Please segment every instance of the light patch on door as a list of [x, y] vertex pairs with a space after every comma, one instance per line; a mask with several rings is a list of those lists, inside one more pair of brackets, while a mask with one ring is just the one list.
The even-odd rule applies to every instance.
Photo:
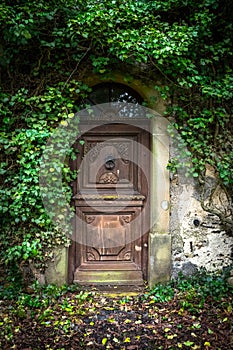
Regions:
[[142, 249], [142, 247], [140, 246], [135, 245], [135, 250], [137, 251], [141, 251]]

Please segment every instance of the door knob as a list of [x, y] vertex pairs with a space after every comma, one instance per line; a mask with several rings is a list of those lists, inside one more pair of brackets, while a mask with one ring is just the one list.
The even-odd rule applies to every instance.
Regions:
[[113, 157], [111, 156], [110, 156], [106, 159], [105, 163], [105, 167], [107, 170], [111, 170], [114, 169], [115, 165], [115, 161]]

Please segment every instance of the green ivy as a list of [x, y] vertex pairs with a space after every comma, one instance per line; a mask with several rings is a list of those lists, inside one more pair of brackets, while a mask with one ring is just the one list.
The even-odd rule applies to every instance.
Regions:
[[[160, 76], [161, 85], [155, 87], [163, 98], [172, 102], [165, 113], [174, 120], [174, 128], [178, 131], [177, 146], [182, 150], [187, 149], [186, 154], [181, 154], [181, 158], [170, 159], [168, 166], [174, 173], [180, 166], [183, 158], [187, 157], [192, 160], [187, 173], [199, 180], [202, 194], [201, 202], [204, 208], [219, 216], [227, 231], [232, 233], [233, 138], [232, 133], [233, 70], [232, 63], [232, 5], [230, 1], [210, 0], [161, 0], [157, 1], [143, 0], [119, 0], [83, 1], [79, 0], [39, 1], [24, 0], [14, 2], [3, 0], [0, 6], [0, 57], [1, 75], [0, 108], [1, 125], [0, 132], [1, 160], [0, 171], [0, 215], [2, 223], [0, 238], [2, 263], [14, 263], [30, 259], [43, 266], [51, 256], [53, 247], [67, 243], [67, 236], [55, 227], [44, 208], [39, 189], [39, 172], [42, 157], [47, 141], [59, 124], [68, 121], [83, 106], [84, 100], [90, 89], [84, 82], [89, 71], [105, 76], [122, 63], [130, 69], [137, 68], [139, 76], [146, 80]], [[226, 208], [222, 211], [211, 204], [211, 197], [206, 204], [206, 165], [211, 167], [217, 179], [212, 192], [220, 187], [227, 198]], [[62, 173], [65, 196], [68, 200], [71, 196], [70, 183], [74, 177], [67, 164], [56, 164]], [[62, 200], [58, 193], [54, 193], [49, 201]]]

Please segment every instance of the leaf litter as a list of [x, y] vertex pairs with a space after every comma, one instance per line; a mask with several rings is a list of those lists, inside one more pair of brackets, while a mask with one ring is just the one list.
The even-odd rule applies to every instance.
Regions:
[[148, 293], [143, 293], [136, 295], [105, 295], [99, 292], [68, 291], [54, 297], [50, 296], [25, 293], [13, 300], [3, 299], [0, 304], [0, 349], [30, 350], [46, 350], [112, 349], [116, 350], [161, 349], [215, 349], [226, 350], [233, 349], [232, 295], [227, 295], [219, 301], [211, 297], [207, 297], [201, 306], [194, 300], [188, 303], [185, 294], [178, 294], [169, 300], [161, 302], [156, 301], [156, 298]]

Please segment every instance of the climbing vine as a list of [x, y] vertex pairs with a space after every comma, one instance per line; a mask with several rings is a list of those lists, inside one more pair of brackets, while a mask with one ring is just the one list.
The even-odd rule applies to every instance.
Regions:
[[[80, 109], [87, 94], [91, 91], [85, 82], [85, 76], [93, 72], [99, 74], [103, 79], [121, 64], [134, 69], [145, 81], [159, 75], [161, 84], [155, 87], [166, 101], [170, 101], [166, 113], [172, 120], [178, 132], [181, 148], [185, 144], [192, 162], [191, 175], [199, 180], [202, 195], [200, 200], [204, 209], [210, 211], [219, 216], [225, 229], [232, 234], [232, 191], [233, 177], [232, 162], [233, 158], [232, 107], [233, 96], [232, 37], [232, 3], [228, 0], [161, 0], [157, 1], [143, 0], [93, 0], [44, 1], [18, 0], [14, 2], [3, 0], [0, 6], [0, 54], [1, 80], [0, 101], [1, 129], [0, 134], [1, 156], [0, 174], [1, 178], [0, 196], [1, 234], [1, 258], [4, 264], [19, 264], [32, 260], [44, 269], [48, 259], [52, 258], [53, 247], [67, 243], [67, 236], [55, 228], [45, 210], [40, 196], [39, 175], [41, 157], [48, 139], [58, 125], [68, 120]], [[64, 191], [69, 199], [71, 195], [69, 184], [74, 175], [66, 164], [61, 164], [64, 181]], [[168, 166], [174, 172], [179, 166], [179, 159], [171, 159]]]

